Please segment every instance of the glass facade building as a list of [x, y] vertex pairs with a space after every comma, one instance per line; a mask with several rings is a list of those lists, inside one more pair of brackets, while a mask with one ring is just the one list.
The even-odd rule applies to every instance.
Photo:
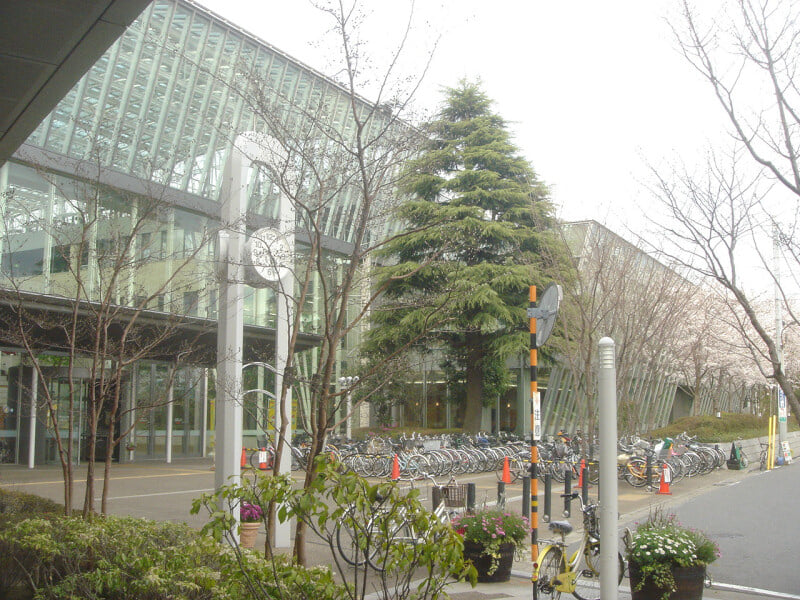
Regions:
[[[276, 108], [285, 128], [304, 129], [309, 114], [345, 138], [354, 135], [349, 95], [332, 81], [188, 0], [155, 0], [82, 78], [0, 170], [1, 285], [18, 293], [112, 304], [157, 315], [181, 315], [211, 323], [217, 316], [216, 258], [223, 171], [238, 132], [269, 130], [252, 98]], [[165, 457], [169, 445], [173, 456], [199, 456], [209, 449], [209, 432], [213, 430], [213, 373], [209, 384], [207, 364], [182, 368], [171, 379], [168, 361], [143, 360], [126, 370], [123, 396], [135, 425], [118, 455], [122, 460]], [[20, 348], [5, 340], [0, 358], [0, 461], [25, 462], [30, 429], [31, 367]], [[357, 195], [345, 185], [325, 211], [323, 225], [327, 259], [334, 273], [352, 242]], [[94, 384], [86, 369], [69, 380], [56, 351], [42, 383], [54, 398], [71, 396], [73, 436], [78, 447], [81, 443], [88, 391]], [[254, 229], [276, 222], [279, 191], [264, 173], [253, 168], [248, 185], [248, 227]], [[244, 323], [255, 331], [274, 329], [276, 306], [273, 290], [246, 288]], [[48, 418], [38, 415], [36, 462], [56, 460]], [[249, 395], [245, 412], [245, 446], [259, 434], [255, 424], [268, 408], [254, 395]], [[302, 332], [313, 334], [320, 321], [313, 301], [302, 314]], [[136, 413], [136, 405], [145, 399], [165, 395], [169, 379], [172, 402]], [[255, 369], [246, 379], [251, 389], [268, 387], [271, 375]], [[70, 421], [65, 402], [56, 402], [58, 428], [66, 431]], [[376, 117], [369, 125], [379, 129], [387, 124]], [[312, 298], [321, 282], [311, 280]], [[298, 251], [302, 254], [304, 240], [300, 234]]]

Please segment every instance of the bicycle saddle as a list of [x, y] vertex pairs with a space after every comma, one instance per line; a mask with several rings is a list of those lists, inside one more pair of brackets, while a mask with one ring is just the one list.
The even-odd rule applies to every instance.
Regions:
[[567, 521], [553, 521], [549, 523], [549, 529], [557, 533], [561, 534], [566, 535], [573, 531], [573, 526]]

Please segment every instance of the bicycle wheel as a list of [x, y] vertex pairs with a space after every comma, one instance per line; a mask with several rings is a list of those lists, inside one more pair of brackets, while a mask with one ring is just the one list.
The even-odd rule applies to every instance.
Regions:
[[391, 518], [376, 518], [370, 532], [371, 543], [366, 556], [367, 563], [377, 572], [381, 573], [385, 570], [387, 562], [391, 557], [392, 553], [402, 554], [402, 545], [417, 544], [417, 538], [410, 524], [406, 520], [399, 521]]
[[558, 576], [566, 571], [566, 565], [564, 556], [562, 550], [556, 546], [546, 546], [538, 558], [538, 565], [536, 570], [537, 578], [536, 584], [539, 596], [553, 598], [557, 600], [561, 597], [561, 592], [555, 589], [555, 581]]
[[343, 560], [348, 564], [352, 566], [363, 566], [367, 561], [365, 549], [359, 547], [359, 540], [365, 537], [365, 532], [355, 527], [347, 521], [353, 518], [344, 517], [337, 525], [336, 530], [336, 546], [339, 553]]
[[[584, 560], [586, 568], [578, 571], [576, 575], [575, 583], [576, 585], [573, 596], [579, 600], [600, 600], [600, 546], [599, 542], [589, 542], [584, 552]], [[621, 582], [624, 574], [624, 561], [621, 554], [618, 552], [618, 586]]]

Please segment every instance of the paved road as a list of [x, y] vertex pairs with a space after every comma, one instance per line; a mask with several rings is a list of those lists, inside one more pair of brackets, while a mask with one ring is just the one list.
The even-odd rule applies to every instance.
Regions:
[[[800, 467], [794, 465], [761, 475], [750, 471], [717, 471], [707, 476], [683, 481], [672, 488], [673, 495], [651, 494], [620, 483], [619, 508], [622, 523], [645, 519], [654, 506], [664, 506], [684, 523], [706, 530], [721, 546], [722, 558], [713, 565], [712, 574], [715, 580], [726, 584], [745, 585], [800, 594], [800, 569], [796, 568], [796, 528], [791, 513], [793, 501], [800, 496]], [[160, 462], [140, 463], [115, 466], [109, 504], [111, 513], [188, 523], [199, 528], [205, 522], [202, 517], [188, 514], [192, 499], [213, 488], [214, 476], [209, 459], [188, 459], [168, 465]], [[32, 492], [59, 501], [62, 495], [61, 473], [59, 468], [43, 467], [31, 471], [22, 466], [1, 465], [0, 470], [0, 486]], [[493, 473], [462, 478], [477, 483], [478, 504], [495, 501], [497, 481]], [[309, 543], [309, 561], [315, 564], [330, 564], [330, 549], [319, 540]], [[522, 510], [521, 485], [512, 485], [507, 491], [511, 509]], [[525, 596], [530, 587], [519, 580], [508, 597]], [[531, 563], [524, 559], [515, 564], [515, 572], [529, 577]], [[81, 504], [83, 491], [81, 471], [76, 476], [76, 505]], [[560, 518], [560, 507], [554, 499], [553, 518]], [[429, 486], [424, 486], [423, 498], [430, 499]], [[576, 506], [572, 513], [578, 517], [580, 512]], [[714, 599], [724, 596], [706, 594]], [[751, 596], [735, 594], [742, 598]]]
[[800, 594], [800, 568], [798, 558], [800, 527], [798, 523], [798, 499], [800, 495], [800, 465], [793, 465], [758, 474], [725, 486], [714, 487], [706, 493], [672, 508], [678, 519], [684, 524], [704, 531], [720, 545], [721, 557], [710, 568], [713, 579], [731, 584], [766, 589], [791, 594]]

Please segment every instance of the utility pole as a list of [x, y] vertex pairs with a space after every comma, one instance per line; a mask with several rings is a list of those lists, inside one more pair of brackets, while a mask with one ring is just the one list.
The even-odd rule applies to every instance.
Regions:
[[[779, 233], [777, 225], [773, 225], [773, 250], [774, 272], [774, 297], [775, 319], [775, 340], [778, 357], [778, 368], [782, 373], [783, 369], [782, 331], [783, 327], [782, 310], [782, 299], [780, 279], [780, 248]], [[787, 408], [786, 397], [779, 385], [777, 392], [778, 412], [778, 423], [779, 445], [782, 449], [783, 442], [787, 440]]]

